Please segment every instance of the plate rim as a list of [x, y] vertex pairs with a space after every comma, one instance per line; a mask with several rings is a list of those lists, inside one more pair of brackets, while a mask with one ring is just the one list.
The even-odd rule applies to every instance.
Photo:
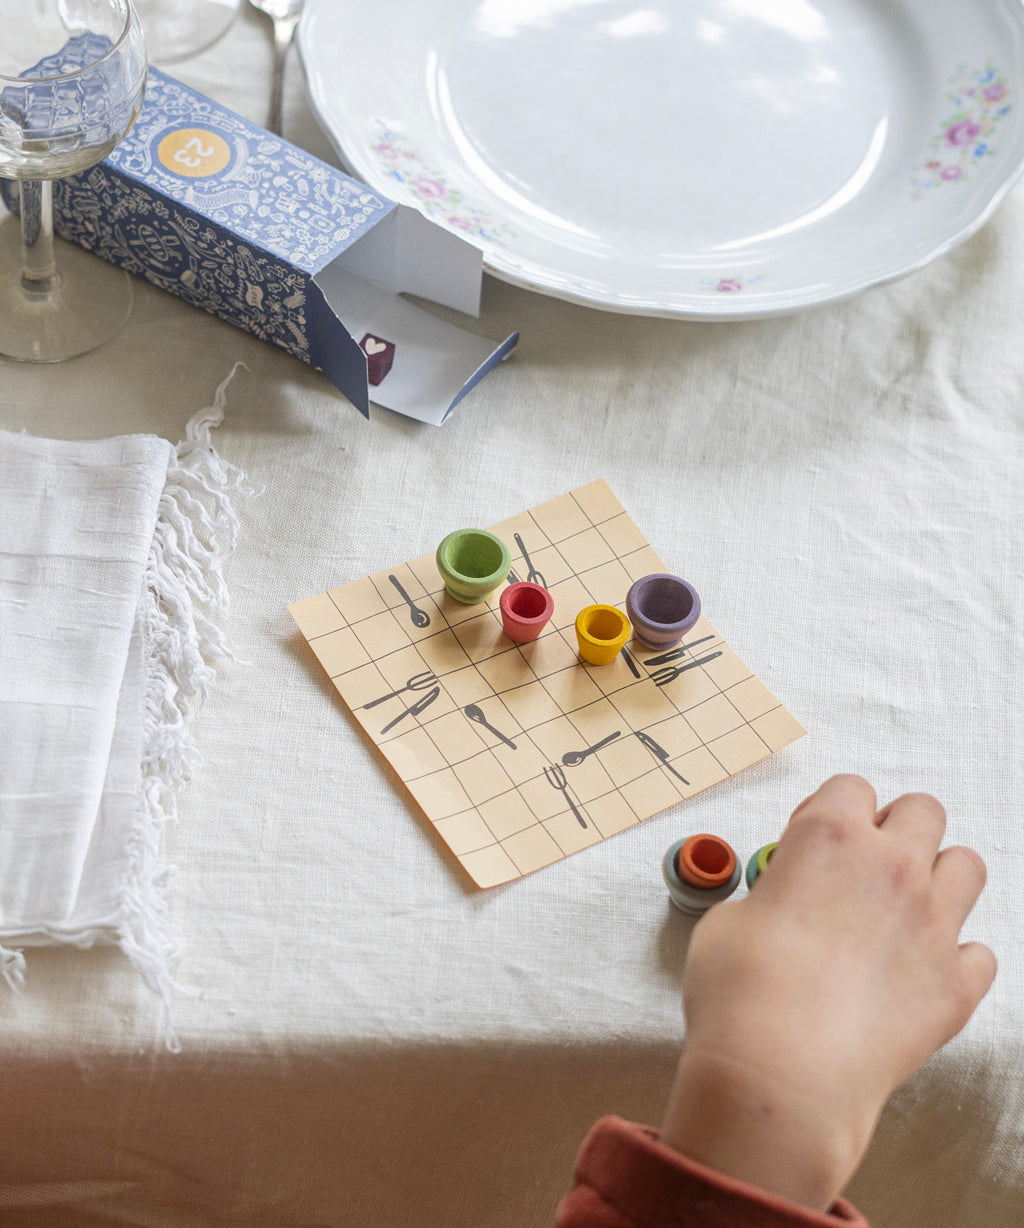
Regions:
[[[430, 215], [415, 199], [396, 202], [418, 211], [421, 216], [476, 247], [481, 253], [485, 272], [504, 283], [573, 304], [617, 314], [708, 322], [736, 322], [782, 317], [821, 306], [843, 302], [872, 288], [884, 286], [909, 277], [970, 239], [984, 227], [1024, 174], [1024, 133], [1019, 137], [1016, 157], [980, 204], [980, 208], [957, 229], [940, 235], [934, 244], [912, 259], [832, 289], [800, 288], [779, 292], [774, 302], [752, 302], [728, 295], [698, 299], [692, 294], [659, 295], [645, 302], [635, 295], [626, 298], [611, 291], [599, 293], [572, 286], [540, 269], [536, 275], [525, 275], [514, 260], [503, 260], [501, 249], [473, 239]], [[344, 166], [373, 190], [393, 200], [391, 188], [375, 164], [352, 151], [327, 114], [328, 104], [320, 92], [322, 74], [311, 69], [307, 61], [305, 31], [311, 26], [314, 4], [308, 4], [300, 21], [296, 43], [305, 78], [311, 111]], [[983, 0], [989, 10], [1016, 25], [1017, 50], [1024, 53], [1024, 0]], [[1014, 81], [1017, 94], [1024, 93], [1024, 72]], [[966, 7], [972, 7], [978, 0], [959, 0]]]

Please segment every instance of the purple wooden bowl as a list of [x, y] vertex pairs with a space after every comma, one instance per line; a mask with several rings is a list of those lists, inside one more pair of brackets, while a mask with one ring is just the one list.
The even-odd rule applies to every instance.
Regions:
[[663, 649], [675, 646], [694, 625], [700, 616], [701, 606], [699, 595], [689, 583], [676, 576], [665, 573], [655, 573], [640, 578], [630, 587], [626, 600], [626, 610], [634, 629], [635, 638], [648, 648]]

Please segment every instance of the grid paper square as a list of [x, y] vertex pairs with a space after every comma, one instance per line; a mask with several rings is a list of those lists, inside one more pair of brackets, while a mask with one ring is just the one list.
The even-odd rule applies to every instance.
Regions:
[[[532, 872], [684, 800], [784, 747], [806, 732], [702, 617], [670, 664], [678, 673], [648, 663], [660, 655], [634, 642], [606, 668], [580, 664], [573, 625], [579, 609], [598, 600], [623, 608], [629, 584], [647, 573], [669, 571], [602, 479], [504, 521], [493, 530], [508, 543], [516, 578], [540, 574], [555, 598], [555, 615], [543, 635], [531, 644], [515, 646], [502, 634], [497, 594], [477, 606], [455, 602], [445, 593], [431, 553], [295, 603], [288, 609], [346, 703], [474, 882], [488, 888]], [[418, 675], [417, 685], [367, 710], [364, 705], [407, 686]]]

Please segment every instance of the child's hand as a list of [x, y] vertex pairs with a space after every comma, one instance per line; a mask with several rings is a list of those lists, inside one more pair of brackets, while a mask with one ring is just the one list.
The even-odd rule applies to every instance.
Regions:
[[980, 943], [959, 944], [959, 932], [985, 884], [985, 866], [976, 852], [958, 847], [938, 852], [946, 824], [942, 806], [928, 794], [908, 794], [878, 812], [874, 789], [860, 776], [836, 776], [797, 807], [769, 866], [746, 899], [712, 907], [694, 930], [684, 981], [685, 1046], [661, 1136], [664, 1142], [699, 1162], [819, 1210], [826, 1210], [859, 1164], [890, 1093], [964, 1026], [995, 978], [995, 956]]

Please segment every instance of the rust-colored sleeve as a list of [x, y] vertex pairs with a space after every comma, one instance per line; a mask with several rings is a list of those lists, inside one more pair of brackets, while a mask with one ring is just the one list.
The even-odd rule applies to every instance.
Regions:
[[587, 1136], [576, 1160], [574, 1189], [564, 1198], [557, 1212], [556, 1228], [837, 1228], [841, 1225], [869, 1228], [867, 1221], [847, 1202], [840, 1199], [823, 1215], [703, 1166], [659, 1142], [656, 1130], [611, 1116], [598, 1121]]

